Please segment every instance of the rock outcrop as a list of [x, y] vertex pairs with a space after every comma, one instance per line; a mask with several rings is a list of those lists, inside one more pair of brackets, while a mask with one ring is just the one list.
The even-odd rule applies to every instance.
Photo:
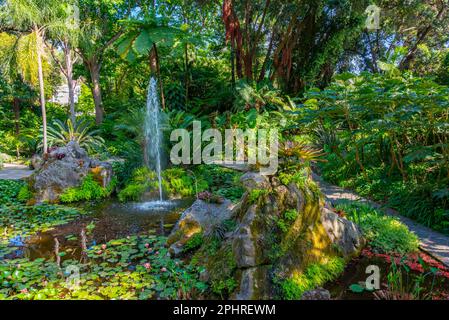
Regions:
[[219, 226], [224, 221], [231, 218], [233, 210], [235, 206], [230, 200], [224, 200], [222, 204], [209, 203], [202, 200], [196, 200], [191, 207], [184, 211], [172, 231], [167, 241], [170, 246], [170, 252], [172, 256], [177, 256], [183, 252], [184, 245], [186, 244], [191, 237], [197, 234], [209, 234], [214, 226]]
[[304, 293], [302, 296], [301, 300], [330, 300], [331, 298], [330, 292], [329, 291], [322, 288], [318, 288], [313, 290], [312, 290], [304, 292]]
[[112, 168], [111, 164], [93, 159], [88, 156], [86, 151], [79, 146], [77, 142], [71, 141], [64, 147], [60, 147], [56, 148], [47, 154], [38, 168], [29, 179], [29, 184], [35, 194], [35, 200], [37, 203], [44, 202], [54, 202], [58, 201], [59, 197], [67, 188], [79, 186], [82, 182], [83, 178], [89, 174], [93, 174], [95, 179], [104, 187], [110, 184], [112, 173]]
[[339, 216], [335, 213], [327, 208], [323, 208], [321, 214], [321, 221], [330, 239], [341, 251], [345, 256], [349, 256], [353, 255], [364, 245], [364, 241], [361, 236], [361, 232], [358, 226], [351, 222]]
[[[279, 297], [275, 282], [281, 279], [291, 279], [300, 274], [310, 265], [325, 263], [335, 257], [349, 259], [360, 251], [364, 244], [361, 232], [355, 224], [340, 217], [326, 208], [321, 193], [315, 183], [308, 176], [298, 182], [290, 182], [285, 186], [278, 177], [267, 177], [254, 172], [248, 172], [241, 177], [241, 184], [246, 188], [246, 192], [239, 204], [229, 210], [222, 210], [222, 220], [216, 217], [206, 220], [197, 216], [207, 216], [200, 203], [195, 203], [193, 207], [185, 212], [170, 238], [182, 243], [186, 237], [177, 238], [184, 225], [190, 226], [185, 230], [204, 230], [213, 228], [212, 224], [229, 218], [236, 222], [232, 232], [227, 232], [221, 240], [220, 248], [211, 255], [208, 242], [204, 244], [197, 253], [197, 259], [207, 268], [207, 280], [211, 282], [213, 290], [221, 290], [226, 289], [228, 296], [233, 299], [271, 299]], [[182, 235], [188, 235], [192, 232], [182, 231]], [[186, 219], [193, 215], [198, 217]]]

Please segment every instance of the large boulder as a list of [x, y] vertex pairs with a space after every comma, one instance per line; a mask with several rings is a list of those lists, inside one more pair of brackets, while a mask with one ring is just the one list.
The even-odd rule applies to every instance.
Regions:
[[80, 186], [84, 178], [89, 174], [93, 174], [95, 179], [104, 187], [110, 184], [112, 173], [112, 168], [111, 164], [93, 159], [88, 156], [86, 151], [79, 146], [75, 141], [71, 141], [64, 147], [59, 147], [54, 149], [43, 157], [43, 161], [40, 166], [29, 179], [29, 183], [35, 194], [35, 200], [37, 203], [44, 202], [54, 202], [58, 201], [59, 197], [67, 188]]
[[38, 170], [40, 169], [43, 163], [43, 158], [39, 155], [38, 154], [34, 154], [31, 159], [30, 161], [30, 165], [31, 169]]
[[331, 259], [338, 257], [348, 260], [362, 249], [364, 243], [361, 232], [356, 225], [325, 209], [324, 198], [315, 183], [309, 177], [302, 181], [285, 185], [276, 177], [267, 177], [255, 172], [248, 172], [241, 177], [241, 182], [247, 191], [239, 204], [234, 207], [231, 213], [232, 218], [236, 223], [235, 230], [226, 234], [216, 255], [212, 255], [202, 248], [197, 252], [204, 255], [196, 259], [203, 262], [208, 271], [208, 278], [213, 280], [217, 287], [235, 282], [235, 286], [226, 285], [233, 290], [227, 295], [233, 299], [272, 299], [277, 297], [273, 275], [282, 279], [289, 279], [302, 273], [309, 265], [325, 263]]
[[167, 241], [170, 246], [169, 252], [173, 256], [178, 256], [183, 252], [184, 246], [188, 241], [192, 237], [197, 234], [209, 234], [214, 226], [219, 226], [224, 221], [231, 218], [233, 210], [235, 206], [232, 202], [226, 199], [220, 204], [207, 202], [199, 199], [195, 201], [191, 207], [184, 211], [172, 231]]
[[352, 256], [356, 254], [359, 250], [359, 248], [363, 247], [365, 243], [364, 239], [362, 236], [362, 232], [358, 226], [350, 221], [339, 216], [328, 208], [323, 208], [321, 214], [321, 222], [326, 230], [327, 234], [331, 240], [342, 252], [346, 256]]

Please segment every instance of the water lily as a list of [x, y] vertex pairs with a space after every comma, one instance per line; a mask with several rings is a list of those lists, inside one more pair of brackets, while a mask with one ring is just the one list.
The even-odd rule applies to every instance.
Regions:
[[149, 248], [150, 244], [148, 243], [146, 243], [145, 246], [147, 248]]
[[168, 270], [164, 267], [163, 266], [160, 270], [162, 271], [160, 272], [165, 272]]
[[106, 250], [107, 246], [106, 244], [102, 244], [101, 248], [103, 249], [101, 250]]
[[100, 250], [96, 252], [98, 255], [102, 254], [102, 252], [104, 251]]
[[27, 288], [23, 288], [25, 289], [20, 290], [21, 293], [26, 294], [28, 293], [28, 289]]
[[151, 269], [151, 264], [149, 263], [145, 263], [143, 266], [148, 270], [149, 269]]

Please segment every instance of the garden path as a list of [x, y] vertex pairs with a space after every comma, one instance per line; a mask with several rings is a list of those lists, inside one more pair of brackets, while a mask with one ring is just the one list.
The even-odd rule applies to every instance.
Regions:
[[449, 237], [419, 224], [408, 218], [400, 215], [395, 209], [388, 208], [383, 205], [364, 198], [353, 192], [330, 184], [322, 180], [320, 176], [313, 174], [313, 179], [319, 184], [320, 188], [328, 201], [334, 204], [341, 200], [352, 200], [365, 203], [377, 209], [381, 210], [387, 214], [396, 217], [420, 238], [420, 248], [449, 267]]
[[29, 176], [33, 173], [33, 170], [30, 170], [28, 166], [19, 164], [11, 164], [5, 163], [3, 169], [0, 169], [0, 180], [4, 179], [13, 180], [17, 180], [25, 178]]

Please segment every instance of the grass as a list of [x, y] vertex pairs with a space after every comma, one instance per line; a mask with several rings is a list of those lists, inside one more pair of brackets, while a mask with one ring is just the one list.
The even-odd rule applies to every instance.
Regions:
[[417, 236], [409, 230], [407, 226], [402, 223], [395, 217], [388, 216], [377, 210], [365, 204], [349, 201], [336, 205], [337, 210], [343, 211], [348, 219], [359, 225], [363, 233], [373, 250], [380, 253], [396, 253], [405, 254], [417, 251], [419, 244], [419, 240]]
[[329, 257], [321, 263], [315, 263], [310, 265], [301, 273], [295, 275], [288, 279], [281, 281], [280, 285], [283, 298], [289, 300], [299, 300], [305, 292], [313, 289], [335, 279], [344, 271], [345, 265], [344, 259], [339, 257]]

